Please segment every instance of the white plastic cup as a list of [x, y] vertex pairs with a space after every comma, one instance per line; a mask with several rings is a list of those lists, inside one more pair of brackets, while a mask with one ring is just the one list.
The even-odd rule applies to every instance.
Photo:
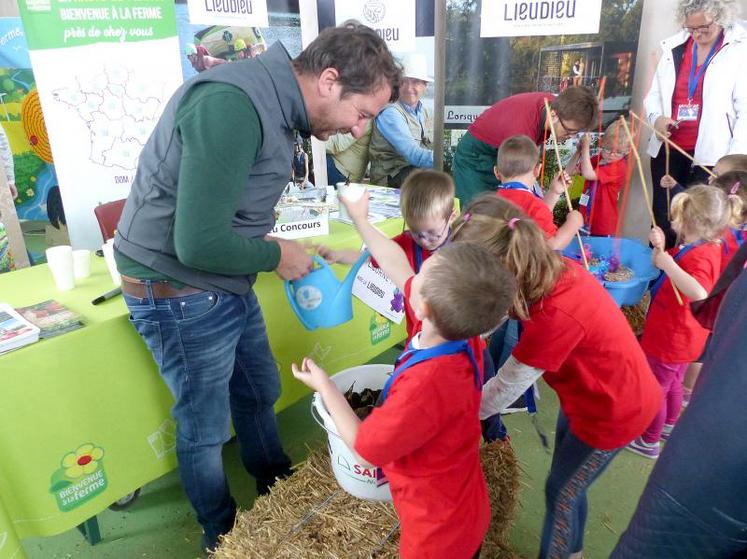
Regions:
[[[336, 184], [338, 191], [338, 197], [351, 201], [356, 201], [366, 192], [366, 185], [358, 183], [349, 183], [341, 182]], [[343, 203], [339, 202], [339, 214], [341, 219], [352, 221]]]
[[63, 291], [71, 290], [75, 287], [75, 283], [73, 267], [73, 254], [72, 247], [67, 245], [50, 247], [46, 252], [47, 263], [51, 272], [56, 286], [58, 290]]
[[91, 268], [90, 264], [91, 260], [91, 251], [86, 249], [82, 249], [78, 250], [73, 250], [72, 254], [73, 262], [73, 271], [75, 280], [89, 277], [91, 273]]
[[121, 286], [121, 277], [117, 268], [114, 256], [114, 239], [109, 239], [103, 244], [102, 249], [109, 273], [115, 286]]

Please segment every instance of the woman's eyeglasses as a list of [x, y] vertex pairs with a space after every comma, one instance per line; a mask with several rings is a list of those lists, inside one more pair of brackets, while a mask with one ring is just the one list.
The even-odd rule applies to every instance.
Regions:
[[683, 30], [684, 30], [690, 34], [699, 33], [707, 33], [710, 28], [713, 25], [714, 21], [712, 21], [706, 24], [698, 26], [682, 26]]

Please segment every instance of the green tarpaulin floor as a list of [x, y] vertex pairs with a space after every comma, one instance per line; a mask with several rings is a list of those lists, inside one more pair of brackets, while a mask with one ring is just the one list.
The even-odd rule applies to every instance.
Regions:
[[[143, 488], [140, 497], [125, 511], [105, 511], [98, 516], [102, 538], [99, 544], [91, 547], [76, 529], [53, 537], [24, 540], [24, 548], [29, 559], [76, 558], [115, 559], [150, 558], [193, 558], [199, 556], [200, 529], [180, 484], [179, 473], [175, 471]], [[590, 508], [586, 531], [585, 553], [588, 558], [607, 557], [629, 521], [653, 464], [650, 460], [622, 451], [590, 491]], [[520, 507], [512, 535], [512, 545], [519, 556], [529, 558], [536, 557], [544, 509], [543, 485], [550, 463], [550, 455], [545, 452], [527, 413], [519, 413], [506, 418], [513, 445], [522, 467]], [[323, 445], [325, 433], [314, 423], [309, 414], [310, 398], [306, 398], [278, 415], [283, 442], [294, 462], [303, 461], [307, 446]], [[249, 508], [255, 496], [253, 482], [242, 469], [235, 442], [225, 448], [224, 461], [233, 493], [242, 507]], [[544, 383], [540, 386], [539, 423], [552, 441], [558, 404], [553, 392]], [[396, 353], [389, 352], [373, 362], [393, 362]]]

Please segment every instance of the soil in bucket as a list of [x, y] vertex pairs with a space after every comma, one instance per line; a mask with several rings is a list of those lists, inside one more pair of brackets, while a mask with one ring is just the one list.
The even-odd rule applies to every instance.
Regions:
[[363, 421], [369, 415], [375, 406], [383, 390], [377, 389], [366, 388], [359, 392], [353, 392], [354, 383], [344, 394], [347, 401], [358, 417]]

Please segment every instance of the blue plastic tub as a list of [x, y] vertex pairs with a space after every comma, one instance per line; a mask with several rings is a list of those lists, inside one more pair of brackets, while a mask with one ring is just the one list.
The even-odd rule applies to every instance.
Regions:
[[[630, 280], [622, 282], [611, 282], [599, 280], [608, 292], [619, 306], [629, 306], [638, 304], [646, 291], [650, 281], [658, 277], [659, 271], [653, 264], [651, 260], [651, 249], [635, 239], [607, 237], [582, 237], [583, 244], [590, 246], [592, 256], [607, 259], [614, 255], [618, 257], [623, 265], [633, 270], [634, 276]], [[564, 255], [582, 263], [581, 252], [578, 243], [575, 238], [563, 252]]]

